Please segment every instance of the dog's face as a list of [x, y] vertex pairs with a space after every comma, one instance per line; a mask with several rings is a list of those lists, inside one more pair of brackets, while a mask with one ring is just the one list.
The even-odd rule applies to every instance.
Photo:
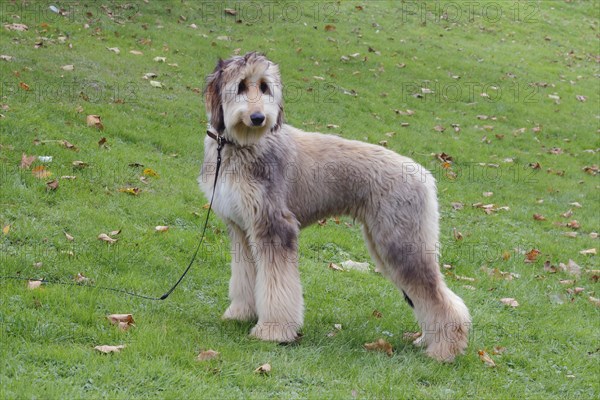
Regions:
[[212, 127], [225, 136], [241, 145], [248, 145], [256, 142], [266, 133], [279, 127], [283, 122], [283, 103], [281, 82], [278, 66], [270, 61], [263, 55], [253, 52], [242, 56], [237, 56], [224, 61], [220, 59], [213, 73], [208, 76], [205, 97], [207, 114]]

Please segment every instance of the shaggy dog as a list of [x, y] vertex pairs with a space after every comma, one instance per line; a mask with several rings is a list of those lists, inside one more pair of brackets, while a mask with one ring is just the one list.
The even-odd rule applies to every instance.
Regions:
[[260, 339], [281, 342], [294, 342], [303, 323], [304, 306], [298, 266], [298, 237], [300, 229], [321, 219], [336, 215], [350, 215], [362, 223], [364, 238], [376, 267], [401, 290], [412, 307], [423, 333], [415, 343], [426, 347], [427, 354], [437, 360], [451, 361], [466, 349], [470, 322], [469, 311], [461, 299], [446, 286], [438, 264], [438, 209], [435, 180], [429, 172], [412, 160], [379, 146], [343, 139], [337, 136], [305, 132], [284, 123], [282, 88], [278, 66], [259, 53], [252, 53], [219, 61], [213, 73], [208, 76], [205, 97], [209, 128], [204, 144], [204, 161], [199, 183], [208, 198], [212, 197], [216, 166], [218, 141], [223, 140], [222, 164], [215, 190], [213, 208], [228, 226], [232, 249], [231, 277], [229, 289], [231, 304], [223, 315], [224, 319], [258, 321], [249, 334]]

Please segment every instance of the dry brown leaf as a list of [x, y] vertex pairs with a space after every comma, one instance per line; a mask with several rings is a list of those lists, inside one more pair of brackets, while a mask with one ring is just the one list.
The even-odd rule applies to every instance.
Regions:
[[155, 229], [156, 232], [165, 232], [169, 230], [169, 226], [156, 226]]
[[107, 318], [112, 324], [116, 325], [120, 322], [126, 322], [124, 323], [134, 324], [135, 322], [133, 318], [132, 314], [112, 314], [107, 316]]
[[573, 213], [572, 209], [569, 209], [569, 210], [561, 214], [561, 217], [566, 218], [572, 217]]
[[537, 257], [542, 253], [539, 250], [534, 248], [524, 255], [526, 256], [526, 257], [524, 261], [527, 263], [533, 263], [537, 261]]
[[596, 248], [592, 248], [590, 249], [586, 249], [579, 252], [580, 254], [585, 255], [596, 255], [597, 253]]
[[463, 236], [461, 232], [460, 232], [455, 228], [453, 228], [453, 235], [455, 240], [458, 241], [462, 240], [463, 238]]
[[31, 290], [35, 289], [40, 288], [43, 282], [41, 281], [43, 280], [29, 280], [28, 283], [27, 288]]
[[533, 219], [537, 221], [545, 221], [546, 219], [543, 215], [535, 213], [534, 215], [533, 213]]
[[10, 231], [11, 225], [9, 224], [3, 226], [2, 231], [4, 235], [8, 235], [8, 234]]
[[332, 262], [328, 265], [329, 268], [335, 271], [344, 271], [344, 269], [338, 265]]
[[515, 308], [519, 306], [519, 303], [513, 298], [503, 298], [499, 301], [506, 305], [511, 307]]
[[121, 352], [119, 351], [123, 349], [127, 346], [125, 345], [119, 345], [115, 346], [109, 345], [103, 345], [101, 346], [95, 346], [94, 349], [106, 354], [115, 352], [116, 353]]
[[376, 310], [373, 310], [372, 314], [375, 318], [379, 319], [383, 317], [382, 313], [379, 311], [375, 309]]
[[46, 181], [46, 186], [47, 190], [52, 191], [56, 190], [59, 186], [59, 181], [55, 179], [54, 180], [47, 182]]
[[64, 234], [67, 240], [69, 241], [73, 241], [74, 239], [74, 237], [68, 233], [66, 232], [64, 232]]
[[271, 372], [271, 368], [272, 369], [270, 364], [267, 363], [260, 366], [253, 371], [256, 373], [263, 374], [267, 374]]
[[440, 125], [436, 125], [433, 129], [438, 132], [443, 132], [447, 129], [446, 128]]
[[580, 223], [576, 220], [573, 220], [567, 223], [567, 227], [568, 227], [575, 230], [579, 229], [581, 227]]
[[119, 230], [114, 230], [109, 233], [109, 236], [116, 236], [120, 234], [121, 232], [120, 228]]
[[452, 202], [451, 205], [454, 210], [460, 210], [464, 208], [464, 204], [460, 202]]
[[36, 160], [36, 156], [28, 156], [24, 153], [22, 153], [21, 163], [20, 164], [20, 168], [25, 169], [29, 169], [32, 163]]
[[492, 353], [494, 355], [500, 355], [506, 351], [506, 347], [500, 346], [494, 346]]
[[492, 358], [489, 355], [485, 350], [479, 350], [478, 353], [480, 359], [486, 366], [491, 367], [496, 367], [496, 365]]
[[107, 50], [111, 51], [117, 54], [120, 54], [120, 49], [116, 47], [112, 47], [112, 48], [107, 47]]
[[364, 348], [367, 350], [372, 351], [380, 351], [385, 352], [388, 356], [392, 356], [393, 354], [393, 349], [391, 344], [384, 339], [380, 338], [376, 342], [368, 343], [364, 344]]
[[101, 130], [105, 129], [102, 123], [101, 118], [99, 115], [88, 115], [86, 118], [86, 123], [88, 127], [94, 127], [100, 130]]
[[137, 55], [143, 55], [143, 52], [136, 50], [130, 50], [130, 54]]
[[207, 361], [215, 358], [219, 356], [221, 354], [220, 353], [214, 350], [209, 349], [204, 351], [200, 352], [196, 359], [198, 361]]
[[588, 299], [591, 303], [597, 307], [600, 307], [600, 299], [590, 296], [589, 295]]
[[237, 11], [234, 9], [229, 8], [225, 8], [224, 11], [226, 14], [231, 15], [233, 16], [237, 14]]
[[102, 234], [99, 234], [98, 239], [106, 242], [110, 244], [113, 244], [117, 242], [117, 239], [114, 239], [104, 233], [100, 233]]

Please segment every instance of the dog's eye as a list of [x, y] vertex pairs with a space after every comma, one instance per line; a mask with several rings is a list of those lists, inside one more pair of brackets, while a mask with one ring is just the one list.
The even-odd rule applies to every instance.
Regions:
[[261, 82], [260, 87], [260, 89], [263, 94], [266, 94], [270, 93], [269, 87], [267, 83], [265, 82]]
[[241, 81], [238, 86], [238, 95], [241, 94], [246, 91], [246, 85], [244, 81]]

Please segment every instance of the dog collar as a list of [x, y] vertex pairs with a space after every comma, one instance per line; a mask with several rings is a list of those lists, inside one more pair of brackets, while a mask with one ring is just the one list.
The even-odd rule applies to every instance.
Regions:
[[217, 142], [218, 146], [222, 148], [225, 144], [232, 144], [234, 143], [230, 141], [225, 138], [219, 134], [214, 132], [212, 129], [207, 129], [207, 135], [211, 138], [215, 140]]

